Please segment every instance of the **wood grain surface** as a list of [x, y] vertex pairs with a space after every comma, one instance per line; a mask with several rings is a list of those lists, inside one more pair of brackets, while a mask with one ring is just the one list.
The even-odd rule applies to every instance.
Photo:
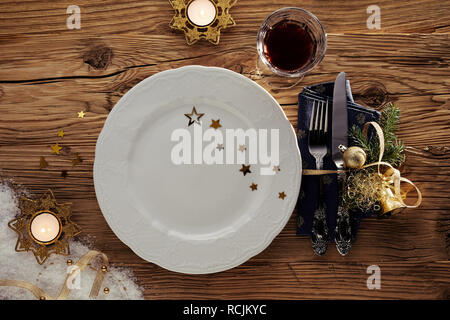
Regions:
[[[0, 176], [37, 194], [51, 188], [59, 200], [73, 202], [74, 219], [97, 248], [107, 254], [114, 265], [131, 267], [143, 288], [147, 299], [228, 299], [262, 298], [279, 299], [450, 299], [450, 163], [450, 2], [430, 0], [394, 1], [380, 0], [375, 3], [367, 0], [339, 1], [323, 0], [285, 1], [239, 0], [231, 12], [238, 25], [223, 32], [218, 47], [204, 42], [191, 46], [186, 45], [183, 35], [168, 28], [172, 13], [169, 1], [112, 1], [4, 1], [0, 2]], [[314, 256], [309, 238], [295, 236], [295, 211], [286, 227], [267, 249], [241, 266], [225, 272], [209, 275], [184, 275], [170, 272], [139, 258], [114, 235], [101, 214], [95, 195], [92, 173], [95, 144], [107, 115], [121, 96], [140, 81], [160, 71], [192, 64], [224, 67], [243, 74], [267, 88], [280, 103], [294, 126], [297, 120], [297, 95], [302, 86], [333, 80], [341, 70], [348, 73], [357, 102], [375, 108], [388, 101], [395, 101], [403, 111], [399, 136], [407, 145], [407, 161], [402, 174], [416, 183], [423, 192], [424, 200], [421, 208], [405, 210], [402, 214], [386, 220], [370, 218], [362, 222], [357, 241], [348, 256], [342, 257], [331, 247], [324, 257]], [[274, 10], [287, 6], [297, 6], [313, 11], [323, 23], [328, 35], [328, 50], [324, 61], [305, 78], [298, 88], [276, 91], [267, 84], [273, 75], [257, 76], [255, 69], [256, 57], [256, 33], [263, 19]], [[76, 3], [81, 9], [81, 30], [67, 30], [66, 7]], [[368, 30], [366, 7], [376, 3], [381, 9], [381, 30]], [[381, 290], [368, 290], [366, 268], [374, 264], [381, 266]], [[51, 155], [50, 145], [58, 142], [64, 147], [62, 156]], [[84, 161], [74, 168], [70, 162], [78, 152]], [[50, 167], [39, 169], [39, 156], [45, 156]], [[60, 128], [67, 133], [62, 141], [56, 136]], [[86, 113], [85, 119], [77, 119], [77, 113], [83, 109]], [[66, 178], [61, 177], [61, 170], [69, 170]]]

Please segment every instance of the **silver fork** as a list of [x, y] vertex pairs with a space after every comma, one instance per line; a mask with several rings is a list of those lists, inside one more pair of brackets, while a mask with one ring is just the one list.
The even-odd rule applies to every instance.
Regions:
[[[320, 101], [314, 100], [311, 116], [309, 130], [309, 136], [308, 145], [310, 154], [315, 158], [317, 171], [323, 169], [323, 158], [327, 155], [328, 127], [328, 102]], [[329, 239], [329, 233], [327, 223], [326, 210], [324, 201], [322, 176], [319, 176], [319, 193], [318, 206], [314, 213], [311, 238], [313, 251], [318, 255], [323, 255], [327, 250]]]
[[320, 171], [323, 167], [323, 159], [327, 153], [328, 124], [328, 100], [325, 106], [325, 101], [318, 101], [314, 100], [313, 105], [310, 122], [309, 133], [309, 140], [308, 145], [310, 154], [315, 158], [316, 162], [316, 169]]

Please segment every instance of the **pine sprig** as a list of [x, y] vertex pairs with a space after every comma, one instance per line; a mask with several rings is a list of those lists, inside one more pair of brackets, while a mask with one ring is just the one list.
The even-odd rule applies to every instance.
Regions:
[[381, 112], [380, 124], [383, 129], [383, 132], [385, 137], [385, 141], [390, 143], [396, 141], [396, 137], [395, 133], [398, 128], [400, 120], [400, 109], [396, 107], [393, 103], [387, 103], [383, 108]]
[[[405, 161], [404, 150], [404, 146], [403, 142], [397, 139], [396, 134], [400, 120], [400, 110], [394, 103], [388, 103], [382, 108], [380, 121], [380, 125], [383, 130], [385, 141], [385, 151], [382, 160], [388, 162], [395, 167], [399, 166]], [[370, 163], [378, 161], [379, 155], [379, 141], [375, 136], [370, 140], [366, 137], [358, 126], [354, 125], [349, 131], [349, 138], [354, 141], [354, 143], [365, 151], [367, 156], [367, 163]]]

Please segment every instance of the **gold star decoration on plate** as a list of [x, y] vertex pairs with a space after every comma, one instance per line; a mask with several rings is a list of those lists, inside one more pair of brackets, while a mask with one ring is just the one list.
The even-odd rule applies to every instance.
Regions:
[[244, 177], [247, 173], [251, 173], [250, 169], [250, 165], [246, 166], [247, 165], [242, 164], [242, 168], [239, 171], [243, 173]]
[[[197, 113], [196, 109], [194, 106], [191, 112], [192, 113], [184, 114], [189, 120], [188, 126], [190, 126], [195, 123], [196, 123], [199, 125], [201, 125], [200, 119], [204, 116], [204, 113]], [[195, 117], [196, 119], [193, 118]]]
[[40, 158], [40, 169], [43, 169], [48, 167], [49, 165], [45, 158], [42, 155]]
[[253, 191], [257, 190], [258, 185], [254, 183], [252, 183], [250, 187], [252, 191]]
[[284, 200], [287, 195], [286, 195], [284, 191], [283, 192], [279, 192], [279, 199], [280, 199]]
[[[43, 264], [52, 253], [63, 255], [70, 255], [69, 239], [77, 235], [81, 232], [81, 228], [76, 224], [71, 221], [72, 212], [70, 203], [57, 203], [56, 199], [52, 191], [49, 190], [37, 200], [33, 200], [28, 198], [23, 198], [19, 199], [20, 215], [8, 223], [8, 226], [18, 234], [18, 239], [15, 248], [16, 252], [32, 251], [38, 263]], [[30, 236], [29, 229], [32, 218], [42, 212], [47, 212], [53, 214], [61, 223], [62, 232], [60, 233], [59, 237], [50, 243], [46, 244], [41, 244], [37, 242]]]
[[78, 111], [78, 118], [84, 118], [85, 116], [85, 112], [84, 111], [80, 111], [79, 113]]
[[247, 151], [246, 150], [246, 146], [244, 145], [239, 145], [238, 151], [239, 150], [241, 152]]
[[61, 148], [57, 142], [56, 144], [51, 146], [52, 152], [58, 155], [60, 154], [60, 149], [61, 151], [62, 147]]
[[223, 144], [218, 144], [216, 148], [220, 151], [222, 151], [224, 148]]
[[62, 130], [58, 131], [58, 137], [63, 138], [65, 134], [65, 133], [63, 129], [60, 129]]
[[212, 124], [209, 126], [217, 130], [219, 128], [223, 126], [219, 123], [220, 121], [220, 119], [216, 120], [213, 120], [212, 118]]
[[191, 22], [187, 16], [188, 6], [190, 1], [186, 0], [169, 0], [175, 12], [173, 17], [169, 25], [172, 28], [178, 30], [183, 31], [188, 45], [192, 45], [202, 38], [216, 45], [219, 43], [221, 30], [235, 25], [235, 22], [231, 16], [230, 12], [230, 8], [236, 4], [237, 0], [210, 0], [216, 9], [216, 16], [210, 24], [206, 26], [198, 26]]

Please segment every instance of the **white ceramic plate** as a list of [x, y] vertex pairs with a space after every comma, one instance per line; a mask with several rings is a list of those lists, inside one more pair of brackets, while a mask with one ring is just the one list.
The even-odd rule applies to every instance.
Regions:
[[[123, 96], [110, 113], [97, 142], [94, 169], [94, 180], [97, 197], [104, 216], [114, 233], [140, 257], [172, 271], [194, 274], [219, 272], [238, 266], [267, 247], [286, 224], [295, 206], [300, 187], [301, 175], [301, 159], [294, 130], [276, 100], [260, 86], [240, 74], [221, 68], [193, 66], [160, 72], [142, 81]], [[274, 175], [260, 175], [260, 164], [250, 165], [252, 173], [244, 175], [240, 170], [243, 164], [220, 164], [175, 165], [171, 160], [171, 152], [176, 142], [171, 141], [171, 134], [175, 129], [183, 128], [193, 132], [195, 125], [208, 130], [212, 119], [220, 119], [221, 130], [232, 129], [279, 129], [280, 171]], [[191, 112], [194, 105], [198, 113], [204, 113], [201, 124], [188, 125], [189, 119], [184, 115]], [[258, 184], [258, 190], [252, 191], [250, 187], [252, 183]], [[279, 198], [280, 191], [286, 195], [284, 200]]]

